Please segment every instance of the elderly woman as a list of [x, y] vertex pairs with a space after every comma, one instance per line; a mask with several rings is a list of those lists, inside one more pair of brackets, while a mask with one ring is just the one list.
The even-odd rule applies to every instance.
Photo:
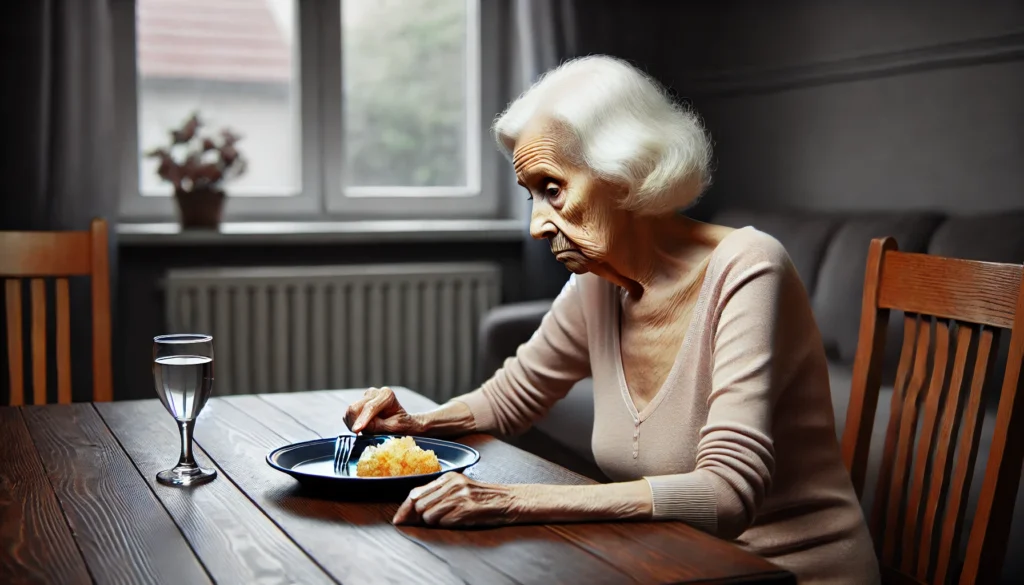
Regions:
[[804, 287], [779, 241], [751, 227], [736, 229], [697, 222], [681, 214], [709, 183], [710, 145], [696, 116], [674, 104], [659, 85], [626, 63], [608, 57], [588, 57], [567, 63], [547, 74], [509, 106], [493, 125], [499, 145], [511, 158], [519, 182], [532, 199], [531, 235], [549, 240], [552, 253], [573, 273], [535, 334], [481, 388], [427, 413], [406, 413], [389, 388], [372, 389], [345, 414], [352, 430], [446, 436], [474, 432], [518, 433], [526, 429], [585, 376], [593, 377], [595, 420], [591, 445], [598, 465], [615, 483], [589, 486], [491, 485], [451, 473], [409, 494], [393, 521], [447, 526], [603, 520], [678, 520], [727, 539], [794, 572], [802, 582], [877, 583], [878, 571], [871, 541], [836, 441], [824, 350]]

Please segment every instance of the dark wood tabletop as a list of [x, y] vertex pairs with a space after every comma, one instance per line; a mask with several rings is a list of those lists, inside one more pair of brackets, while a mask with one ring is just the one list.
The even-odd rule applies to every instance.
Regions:
[[[0, 583], [381, 583], [794, 583], [792, 575], [749, 553], [680, 523], [617, 523], [515, 526], [476, 530], [451, 530], [391, 525], [398, 503], [357, 503], [319, 497], [304, 492], [294, 478], [270, 468], [264, 459], [271, 450], [290, 443], [338, 434], [342, 409], [362, 391], [344, 390], [215, 398], [208, 403], [196, 425], [196, 455], [202, 465], [216, 467], [219, 476], [211, 483], [186, 489], [158, 485], [154, 475], [176, 463], [179, 448], [176, 424], [158, 400], [0, 408]], [[482, 459], [465, 473], [484, 482], [586, 484], [592, 481], [492, 437], [476, 434], [460, 441], [479, 450]], [[399, 388], [400, 400], [412, 411], [430, 409], [435, 403], [410, 391]]]

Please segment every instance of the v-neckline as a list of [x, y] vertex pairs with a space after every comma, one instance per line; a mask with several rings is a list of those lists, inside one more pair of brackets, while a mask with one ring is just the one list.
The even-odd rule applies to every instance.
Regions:
[[612, 338], [614, 358], [621, 394], [632, 418], [638, 424], [647, 419], [656, 409], [670, 392], [673, 386], [672, 382], [681, 366], [681, 357], [685, 354], [693, 338], [696, 317], [705, 313], [706, 297], [710, 286], [713, 263], [717, 252], [725, 241], [734, 234], [749, 227], [745, 226], [729, 233], [717, 244], [710, 254], [708, 262], [683, 340], [668, 374], [657, 392], [643, 409], [638, 411], [626, 381], [621, 348], [622, 314], [622, 305], [620, 295], [611, 295], [614, 306], [612, 329]]

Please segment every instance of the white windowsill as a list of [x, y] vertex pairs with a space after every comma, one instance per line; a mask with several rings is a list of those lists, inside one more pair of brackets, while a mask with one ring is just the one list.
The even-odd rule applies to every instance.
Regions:
[[177, 223], [118, 223], [117, 228], [118, 245], [191, 245], [214, 244], [247, 245], [365, 243], [401, 243], [479, 241], [518, 241], [524, 239], [525, 227], [522, 220], [511, 219], [463, 220], [387, 220], [280, 222], [225, 222], [216, 230], [194, 230], [182, 231]]

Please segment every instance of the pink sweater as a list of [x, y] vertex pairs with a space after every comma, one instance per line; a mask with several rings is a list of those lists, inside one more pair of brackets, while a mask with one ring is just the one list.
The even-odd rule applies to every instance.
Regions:
[[512, 434], [525, 430], [584, 377], [593, 377], [595, 417], [592, 445], [595, 460], [608, 477], [616, 481], [644, 479], [650, 484], [655, 518], [678, 520], [727, 539], [795, 573], [801, 583], [878, 583], [878, 567], [863, 515], [842, 461], [835, 431], [824, 348], [803, 286], [783, 247], [772, 237], [749, 227], [730, 233], [713, 252], [686, 336], [666, 381], [649, 405], [637, 413], [626, 386], [619, 345], [620, 288], [591, 274], [571, 278], [530, 340], [480, 389], [457, 399], [469, 406], [480, 429]]

